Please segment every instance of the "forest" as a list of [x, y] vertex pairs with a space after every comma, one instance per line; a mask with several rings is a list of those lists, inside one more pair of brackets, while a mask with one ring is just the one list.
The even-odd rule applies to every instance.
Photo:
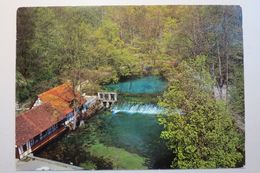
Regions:
[[111, 84], [148, 75], [160, 76], [168, 81], [168, 86], [158, 101], [158, 105], [166, 110], [166, 115], [159, 115], [157, 119], [159, 124], [163, 127], [160, 138], [166, 142], [167, 146], [174, 156], [170, 168], [220, 168], [241, 167], [245, 164], [244, 133], [244, 88], [243, 55], [242, 9], [238, 6], [101, 6], [99, 7], [42, 7], [20, 8], [17, 11], [16, 89], [16, 101], [21, 104], [33, 101], [38, 94], [69, 80], [75, 85], [83, 84], [81, 90], [88, 95], [94, 95], [101, 90], [103, 85]]

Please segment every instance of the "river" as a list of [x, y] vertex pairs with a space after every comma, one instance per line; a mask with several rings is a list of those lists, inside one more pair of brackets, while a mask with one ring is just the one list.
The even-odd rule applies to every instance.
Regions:
[[52, 142], [35, 154], [37, 156], [80, 166], [86, 169], [165, 169], [170, 168], [170, 163], [172, 159], [171, 153], [167, 148], [163, 140], [159, 139], [162, 128], [157, 121], [157, 115], [164, 111], [156, 104], [158, 98], [167, 87], [166, 81], [157, 76], [148, 76], [137, 79], [134, 79], [106, 86], [105, 89], [111, 91], [117, 91], [119, 94], [119, 101], [108, 110], [97, 114], [86, 122], [84, 127], [79, 128], [75, 131], [67, 133]]

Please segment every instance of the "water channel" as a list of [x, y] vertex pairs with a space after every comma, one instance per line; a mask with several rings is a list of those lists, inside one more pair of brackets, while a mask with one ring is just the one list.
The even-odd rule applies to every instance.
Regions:
[[147, 76], [137, 79], [135, 79], [105, 86], [108, 91], [117, 91], [119, 94], [119, 101], [108, 110], [99, 113], [92, 118], [88, 120], [84, 127], [79, 128], [75, 131], [69, 132], [65, 134], [49, 144], [41, 150], [34, 154], [37, 156], [80, 166], [86, 169], [165, 169], [170, 168], [170, 163], [172, 159], [171, 153], [167, 148], [163, 140], [159, 139], [162, 128], [157, 121], [157, 115], [164, 111], [157, 104], [158, 98], [167, 87], [166, 81], [157, 76]]

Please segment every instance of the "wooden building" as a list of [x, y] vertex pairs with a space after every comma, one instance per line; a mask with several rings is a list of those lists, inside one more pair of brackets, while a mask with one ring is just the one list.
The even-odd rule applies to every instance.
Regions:
[[[66, 130], [68, 126], [72, 126], [76, 127], [77, 119], [82, 111], [87, 112], [88, 107], [96, 101], [93, 98], [89, 100], [81, 96], [77, 92], [76, 95], [73, 91], [72, 85], [69, 83], [65, 83], [65, 84], [58, 86], [47, 91], [39, 95], [38, 96], [31, 109], [21, 114], [16, 117], [16, 158], [22, 159], [27, 155], [35, 151], [43, 146]], [[76, 101], [78, 106], [76, 108], [72, 109], [72, 102], [75, 102]]]
[[66, 119], [66, 115], [63, 114], [57, 110], [52, 107], [50, 103], [44, 103], [36, 107], [35, 107], [28, 111], [23, 113], [16, 118], [16, 157], [20, 159], [42, 147], [44, 145], [67, 129], [65, 127], [63, 124]]

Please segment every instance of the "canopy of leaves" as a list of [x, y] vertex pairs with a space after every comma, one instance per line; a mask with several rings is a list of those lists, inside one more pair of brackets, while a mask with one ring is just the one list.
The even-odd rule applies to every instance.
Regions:
[[205, 57], [197, 57], [195, 61], [187, 63], [184, 61], [176, 68], [172, 72], [172, 78], [170, 87], [165, 93], [160, 103], [161, 106], [165, 107], [167, 111], [166, 115], [160, 116], [159, 121], [164, 127], [164, 131], [161, 133], [161, 137], [167, 141], [169, 147], [175, 155], [172, 165], [173, 168], [202, 168], [235, 167], [242, 160], [243, 156], [241, 151], [243, 148], [242, 136], [238, 133], [235, 126], [230, 112], [222, 101], [216, 101], [211, 93], [212, 81], [210, 81], [210, 74], [206, 70], [200, 69], [199, 71], [198, 67], [204, 67], [205, 61]]

